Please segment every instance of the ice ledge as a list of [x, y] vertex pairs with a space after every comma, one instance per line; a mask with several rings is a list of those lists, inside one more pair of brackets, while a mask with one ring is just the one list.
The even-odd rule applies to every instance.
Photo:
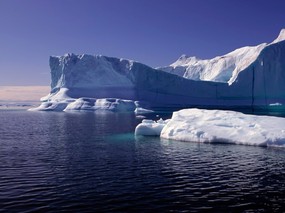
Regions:
[[44, 102], [40, 106], [32, 108], [27, 111], [55, 111], [59, 112], [78, 111], [101, 111], [122, 112], [132, 112], [138, 115], [144, 114], [153, 113], [153, 111], [148, 109], [143, 108], [141, 103], [137, 101], [127, 100], [115, 98], [95, 98], [84, 97], [80, 98], [56, 99]]

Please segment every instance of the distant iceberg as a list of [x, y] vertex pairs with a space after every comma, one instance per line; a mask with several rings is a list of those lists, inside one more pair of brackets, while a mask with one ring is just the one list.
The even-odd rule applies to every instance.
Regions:
[[[111, 109], [121, 109], [142, 111], [141, 109], [154, 110], [173, 110], [193, 107], [223, 109], [234, 109], [239, 108], [273, 110], [285, 110], [285, 30], [283, 29], [277, 39], [269, 44], [262, 44], [255, 47], [243, 47], [223, 56], [216, 57], [208, 60], [201, 60], [194, 57], [183, 56], [170, 66], [155, 69], [143, 64], [130, 60], [97, 55], [84, 55], [67, 54], [63, 56], [50, 56], [51, 80], [51, 90], [49, 94], [41, 99], [42, 105], [32, 110], [54, 110], [58, 111], [71, 110], [96, 110], [100, 108]], [[111, 101], [110, 107], [105, 107]]]
[[173, 113], [172, 119], [166, 121], [160, 120], [156, 122], [151, 120], [144, 120], [136, 127], [135, 134], [145, 136], [160, 136], [161, 138], [175, 140], [206, 143], [225, 143], [249, 145], [285, 147], [285, 118], [269, 116], [265, 116], [247, 115], [239, 112], [219, 110], [187, 109], [185, 109]]

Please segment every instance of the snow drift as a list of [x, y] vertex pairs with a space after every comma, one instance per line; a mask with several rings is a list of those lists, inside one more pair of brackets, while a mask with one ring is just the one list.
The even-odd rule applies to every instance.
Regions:
[[[134, 61], [98, 55], [97, 56], [68, 54], [61, 56], [50, 56], [51, 80], [51, 93], [42, 98], [43, 104], [34, 110], [47, 108], [59, 110], [63, 110], [78, 98], [90, 98], [90, 103], [94, 99], [106, 99], [111, 98], [121, 100], [131, 100], [136, 103], [136, 107], [154, 110], [168, 109], [172, 110], [190, 107], [219, 108], [227, 109], [232, 108], [262, 108], [268, 110], [284, 110], [285, 102], [285, 30], [281, 30], [279, 37], [269, 44], [262, 44], [255, 47], [244, 47], [223, 56], [208, 60], [201, 60], [191, 57], [183, 57], [169, 67], [156, 69]], [[61, 107], [51, 107], [59, 104]], [[132, 106], [128, 109], [133, 110]]]

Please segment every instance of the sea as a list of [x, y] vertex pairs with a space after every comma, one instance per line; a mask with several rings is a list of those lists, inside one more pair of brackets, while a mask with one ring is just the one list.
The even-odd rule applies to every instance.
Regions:
[[[132, 113], [92, 112], [28, 112], [25, 107], [19, 108], [1, 108], [0, 113], [0, 212], [6, 213], [15, 212], [164, 212], [285, 212], [285, 148], [279, 148], [221, 144], [206, 144], [166, 140], [155, 137], [137, 137], [133, 134], [136, 126], [143, 119]], [[158, 114], [145, 115], [150, 119], [169, 118], [171, 114]]]

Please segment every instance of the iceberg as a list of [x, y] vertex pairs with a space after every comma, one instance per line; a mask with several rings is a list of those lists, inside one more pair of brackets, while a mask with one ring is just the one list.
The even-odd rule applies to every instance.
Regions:
[[144, 121], [136, 127], [135, 134], [145, 136], [159, 136], [164, 139], [205, 143], [225, 143], [249, 145], [266, 146], [285, 147], [285, 118], [269, 116], [248, 115], [238, 112], [233, 111], [217, 110], [189, 109], [184, 109], [173, 113], [172, 119], [165, 121], [160, 121], [156, 122], [151, 120]]
[[[54, 110], [58, 111], [75, 110], [119, 109], [121, 105], [124, 110], [134, 111], [153, 110], [162, 110], [173, 111], [184, 108], [194, 108], [233, 109], [240, 108], [285, 111], [285, 30], [283, 29], [276, 40], [269, 44], [261, 44], [255, 47], [243, 47], [223, 56], [208, 60], [201, 60], [194, 57], [183, 56], [176, 62], [170, 66], [156, 69], [135, 61], [99, 55], [84, 55], [67, 54], [63, 56], [51, 56], [49, 61], [51, 72], [51, 90], [49, 94], [41, 99], [42, 105], [32, 110]], [[127, 105], [132, 102], [131, 106]]]

